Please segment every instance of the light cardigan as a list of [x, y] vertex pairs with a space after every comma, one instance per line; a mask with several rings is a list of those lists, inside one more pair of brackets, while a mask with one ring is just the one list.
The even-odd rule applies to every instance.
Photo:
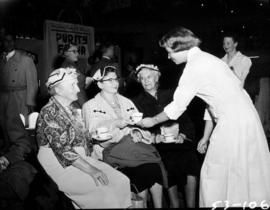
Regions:
[[[115, 124], [119, 119], [114, 110], [102, 96], [101, 96], [99, 92], [95, 97], [84, 104], [82, 110], [83, 117], [86, 125], [86, 128], [91, 132], [95, 131], [98, 127], [108, 127], [113, 133], [113, 142], [117, 142], [125, 135], [129, 133], [130, 129], [128, 128], [120, 129], [115, 126]], [[130, 117], [133, 113], [138, 112], [137, 108], [135, 106], [132, 101], [125, 97], [119, 94], [116, 95], [121, 107], [121, 112], [123, 119], [130, 119]]]

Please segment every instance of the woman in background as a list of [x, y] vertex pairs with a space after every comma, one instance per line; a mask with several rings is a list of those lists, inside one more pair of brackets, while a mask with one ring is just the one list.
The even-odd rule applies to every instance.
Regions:
[[75, 102], [73, 102], [74, 104], [77, 108], [81, 108], [83, 104], [87, 101], [87, 97], [85, 89], [90, 85], [92, 81], [91, 77], [86, 77], [86, 70], [83, 66], [79, 60], [79, 53], [78, 48], [75, 44], [69, 43], [64, 45], [62, 54], [60, 58], [59, 59], [58, 64], [56, 64], [55, 68], [60, 68], [60, 67], [64, 68], [68, 67], [73, 68], [75, 68], [78, 75], [78, 86], [80, 90], [78, 93], [78, 100]]
[[235, 35], [231, 34], [228, 34], [224, 36], [223, 41], [223, 48], [226, 53], [222, 60], [226, 62], [232, 70], [237, 77], [238, 77], [241, 82], [241, 86], [244, 87], [245, 80], [248, 74], [252, 64], [251, 59], [244, 55], [239, 51], [237, 49], [238, 43]]

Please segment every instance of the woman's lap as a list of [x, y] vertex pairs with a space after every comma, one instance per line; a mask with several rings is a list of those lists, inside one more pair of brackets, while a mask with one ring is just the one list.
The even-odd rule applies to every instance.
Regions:
[[[157, 163], [146, 163], [148, 164], [143, 164], [139, 166], [135, 167], [128, 167], [120, 169], [120, 171], [130, 178], [130, 180], [131, 184], [135, 185], [138, 191], [141, 192], [145, 190], [146, 189], [150, 188], [156, 183], [163, 185], [163, 181], [162, 172], [159, 164]], [[136, 192], [136, 189], [132, 189], [135, 190]]]

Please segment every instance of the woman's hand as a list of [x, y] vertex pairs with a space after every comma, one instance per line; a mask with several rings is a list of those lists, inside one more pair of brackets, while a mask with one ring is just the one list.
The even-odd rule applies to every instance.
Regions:
[[158, 134], [157, 134], [155, 138], [155, 143], [160, 143], [165, 141], [165, 139], [164, 135]]
[[131, 136], [133, 140], [135, 143], [140, 142], [142, 141], [143, 137], [140, 131], [137, 131], [135, 130], [131, 132]]
[[183, 143], [185, 138], [186, 138], [186, 135], [182, 133], [181, 133], [175, 137], [175, 143], [177, 143], [182, 144]]
[[89, 174], [94, 180], [94, 181], [97, 187], [98, 185], [99, 187], [99, 182], [102, 185], [108, 185], [109, 181], [105, 173], [104, 173], [100, 170], [97, 168], [93, 166], [92, 165], [89, 173]]
[[129, 123], [127, 120], [123, 119], [118, 119], [120, 120], [116, 120], [114, 124], [115, 127], [122, 129], [126, 127]]
[[199, 142], [197, 147], [197, 151], [202, 154], [206, 153], [207, 148], [208, 144], [208, 140], [210, 139], [207, 138], [202, 138]]
[[151, 118], [147, 117], [149, 118], [145, 118], [140, 121], [137, 123], [136, 122], [137, 125], [142, 127], [147, 128], [153, 127], [156, 123], [154, 119], [155, 118]]

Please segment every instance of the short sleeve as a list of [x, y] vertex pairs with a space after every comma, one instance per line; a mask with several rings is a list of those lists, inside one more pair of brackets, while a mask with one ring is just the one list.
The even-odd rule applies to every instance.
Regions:
[[37, 139], [39, 143], [39, 146], [43, 146], [47, 144], [50, 146], [59, 162], [64, 168], [71, 165], [80, 157], [78, 153], [74, 150], [71, 144], [75, 138], [76, 137], [74, 128], [72, 126], [66, 125], [63, 123], [58, 122], [57, 119], [61, 120], [45, 110], [40, 112], [40, 116], [37, 123]]

